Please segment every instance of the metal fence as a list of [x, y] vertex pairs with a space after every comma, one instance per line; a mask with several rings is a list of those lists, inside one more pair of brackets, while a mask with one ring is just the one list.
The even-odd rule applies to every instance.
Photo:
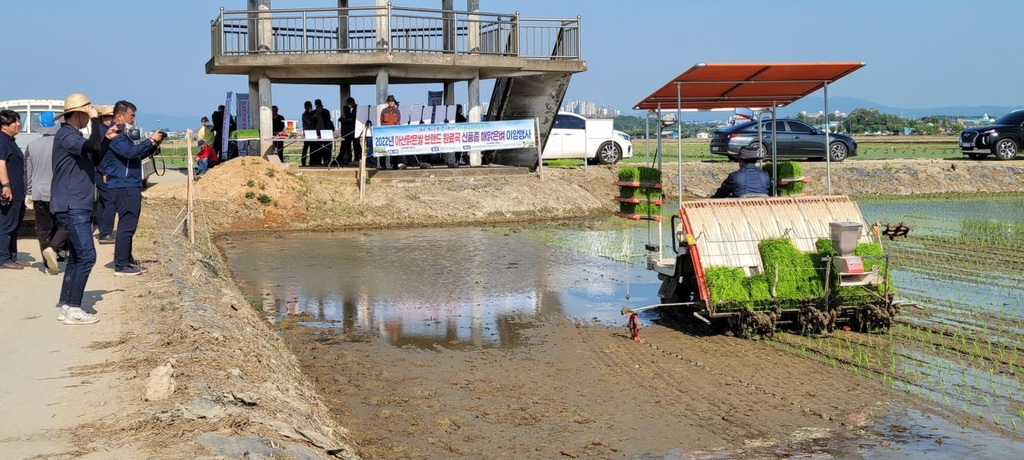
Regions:
[[222, 8], [218, 17], [211, 22], [212, 56], [235, 56], [255, 54], [298, 54], [391, 52], [488, 55], [506, 56], [540, 60], [581, 60], [581, 19], [521, 18], [518, 13], [509, 14], [395, 7], [389, 5], [385, 7], [361, 7], [305, 9], [278, 9], [251, 11], [226, 11]]

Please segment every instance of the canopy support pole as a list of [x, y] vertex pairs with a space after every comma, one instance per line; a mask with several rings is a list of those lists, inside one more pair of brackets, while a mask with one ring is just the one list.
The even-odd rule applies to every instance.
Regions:
[[828, 83], [826, 80], [823, 87], [824, 93], [825, 134], [825, 149], [824, 149], [826, 160], [826, 165], [827, 195], [831, 196], [833, 194], [831, 180], [831, 163], [830, 140], [830, 130], [828, 104]]
[[682, 203], [683, 199], [682, 163], [682, 146], [681, 115], [681, 82], [676, 82], [677, 97], [676, 112], [677, 136], [677, 174], [678, 181], [677, 183], [679, 195], [679, 203]]

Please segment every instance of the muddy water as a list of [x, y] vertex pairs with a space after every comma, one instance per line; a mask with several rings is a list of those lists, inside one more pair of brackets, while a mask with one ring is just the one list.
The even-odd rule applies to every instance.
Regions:
[[[422, 348], [517, 347], [521, 330], [535, 319], [554, 314], [588, 322], [622, 324], [620, 309], [657, 303], [657, 280], [635, 260], [627, 276], [625, 263], [544, 242], [545, 237], [530, 229], [485, 228], [450, 228], [391, 231], [241, 235], [227, 237], [221, 242], [238, 283], [250, 299], [279, 316], [306, 313], [311, 319], [306, 325], [338, 329], [342, 333], [374, 334], [397, 346], [411, 345]], [[590, 247], [602, 247], [617, 235], [590, 235], [569, 229], [552, 233], [565, 242]]]
[[[618, 326], [624, 322], [619, 309], [657, 303], [658, 278], [642, 266], [646, 245], [662, 246], [668, 257], [670, 240], [659, 236], [658, 226], [612, 219], [555, 224], [500, 227], [231, 236], [220, 241], [236, 278], [248, 297], [279, 318], [292, 314], [309, 314], [302, 324], [341, 335], [374, 335], [389, 344], [427, 350], [509, 349], [528, 344], [528, 330], [550, 314]], [[921, 304], [925, 309], [906, 311], [897, 327], [883, 335], [853, 334], [815, 340], [797, 338], [793, 353], [820, 352], [824, 365], [848, 371], [850, 379], [872, 379], [912, 397], [927, 409], [895, 405], [867, 425], [888, 441], [880, 443], [842, 441], [821, 451], [816, 444], [793, 446], [796, 452], [817, 452], [800, 458], [1024, 458], [1020, 434], [1024, 432], [1024, 408], [1020, 403], [1024, 373], [1018, 345], [1024, 337], [1021, 297], [1024, 286], [1012, 263], [999, 253], [987, 255], [971, 249], [951, 249], [950, 241], [990, 241], [1019, 254], [1022, 245], [1015, 230], [1024, 217], [1019, 200], [982, 198], [942, 202], [917, 200], [869, 201], [859, 204], [868, 222], [905, 223], [914, 227], [910, 237], [886, 243], [894, 263], [893, 278], [900, 294]], [[996, 222], [1004, 235], [974, 234], [971, 222]], [[748, 458], [753, 451], [724, 451], [698, 458]], [[655, 450], [657, 458], [676, 455], [672, 450]], [[656, 318], [654, 309], [642, 318], [648, 324]]]

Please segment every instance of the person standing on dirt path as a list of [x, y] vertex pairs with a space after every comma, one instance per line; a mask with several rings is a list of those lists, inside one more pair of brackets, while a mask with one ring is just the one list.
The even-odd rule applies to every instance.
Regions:
[[15, 136], [20, 132], [21, 125], [20, 114], [11, 110], [1, 110], [0, 115], [0, 268], [9, 269], [22, 269], [29, 264], [17, 260], [17, 233], [21, 226], [25, 212], [25, 162], [23, 153], [14, 140]]
[[[330, 111], [324, 107], [321, 99], [315, 99], [315, 109], [313, 113], [313, 120], [315, 128], [318, 133], [329, 132], [332, 139], [333, 139], [333, 132], [335, 128]], [[333, 140], [328, 140], [316, 143], [315, 152], [311, 161], [311, 166], [328, 166], [332, 158], [333, 148], [332, 150]]]
[[[117, 135], [111, 142], [105, 159], [112, 163], [113, 167], [105, 170], [107, 177], [107, 186], [113, 196], [118, 218], [115, 240], [114, 263], [115, 276], [132, 276], [144, 273], [148, 270], [139, 264], [132, 255], [133, 238], [136, 231], [141, 210], [141, 191], [143, 184], [142, 160], [154, 154], [164, 138], [164, 132], [157, 131], [152, 133], [148, 139], [136, 143], [127, 132]], [[117, 102], [114, 107], [114, 118], [118, 126], [134, 126], [137, 107], [130, 102], [122, 100]]]
[[741, 148], [739, 154], [735, 156], [740, 166], [738, 170], [730, 173], [721, 186], [711, 198], [742, 197], [748, 195], [767, 195], [770, 187], [770, 176], [755, 164], [760, 158], [760, 150], [756, 147], [746, 146]]
[[[97, 110], [83, 93], [74, 93], [64, 99], [64, 110], [55, 119], [66, 118], [55, 135], [52, 155], [53, 177], [51, 184], [51, 208], [59, 224], [64, 226], [67, 233], [69, 249], [65, 271], [57, 306], [59, 310], [57, 319], [69, 325], [90, 324], [97, 323], [99, 319], [81, 308], [86, 284], [96, 260], [96, 252], [92, 237], [93, 198], [95, 191], [95, 167], [106, 152], [111, 139], [118, 134], [119, 128], [113, 125], [103, 137]], [[91, 124], [92, 130], [87, 140], [80, 130]]]
[[50, 206], [51, 186], [53, 176], [52, 159], [54, 136], [59, 129], [53, 121], [54, 112], [43, 112], [39, 115], [41, 126], [34, 131], [42, 136], [27, 145], [25, 150], [26, 174], [26, 204], [31, 203], [34, 210], [34, 226], [45, 266], [48, 274], [55, 275], [59, 272], [58, 258], [57, 254], [64, 248], [67, 238], [65, 229], [56, 223]]
[[[105, 166], [102, 161], [97, 167], [96, 187], [98, 196], [95, 217], [98, 230], [97, 240], [99, 244], [115, 244], [113, 232], [116, 214], [116, 210], [112, 194], [107, 186], [107, 175], [103, 170]], [[113, 106], [96, 106], [103, 130], [102, 135], [114, 124]], [[104, 157], [104, 161], [109, 160]]]
[[213, 124], [211, 128], [214, 137], [212, 145], [219, 158], [227, 159], [228, 158], [223, 156], [223, 124], [225, 112], [225, 105], [220, 105], [216, 111], [212, 113], [211, 118]]
[[201, 117], [201, 126], [197, 134], [197, 138], [204, 141], [208, 145], [212, 147], [214, 143], [214, 132], [208, 118], [204, 116], [205, 117]]

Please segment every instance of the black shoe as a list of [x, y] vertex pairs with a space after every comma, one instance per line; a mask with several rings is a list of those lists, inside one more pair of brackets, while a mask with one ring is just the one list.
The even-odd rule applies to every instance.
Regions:
[[108, 234], [104, 235], [99, 235], [98, 240], [99, 244], [114, 244], [116, 241], [115, 237], [111, 234]]

